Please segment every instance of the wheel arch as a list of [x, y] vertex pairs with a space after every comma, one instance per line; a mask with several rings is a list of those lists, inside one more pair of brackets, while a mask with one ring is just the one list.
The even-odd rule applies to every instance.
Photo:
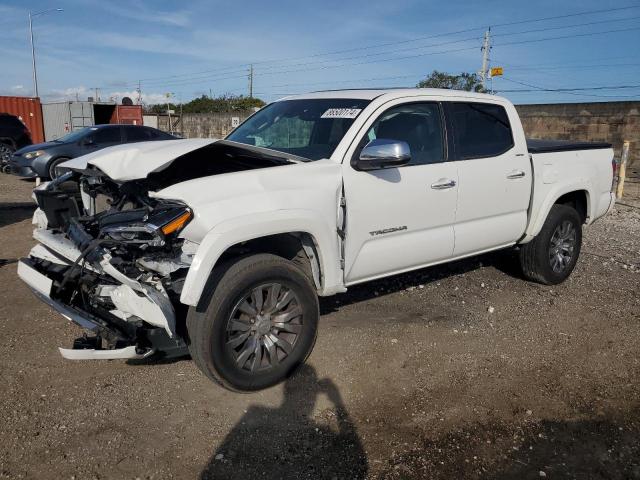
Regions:
[[298, 212], [297, 218], [288, 216], [286, 211], [278, 211], [262, 221], [254, 217], [250, 219], [234, 219], [231, 225], [219, 225], [206, 235], [198, 248], [186, 278], [181, 297], [181, 303], [200, 308], [207, 299], [207, 293], [214, 269], [234, 258], [250, 254], [269, 253], [297, 262], [310, 277], [320, 295], [325, 295], [345, 290], [339, 265], [337, 234], [320, 220], [302, 212]]
[[10, 137], [0, 137], [0, 144], [2, 144], [7, 145], [15, 150], [17, 149], [17, 145], [14, 139]]
[[53, 163], [61, 160], [65, 161], [70, 160], [73, 158], [71, 156], [63, 154], [57, 154], [48, 159], [44, 165], [44, 170], [47, 175], [49, 175], [51, 166], [53, 165]]
[[[537, 208], [538, 214], [531, 217], [529, 224], [524, 237], [519, 243], [527, 243], [539, 233], [545, 222], [553, 205], [559, 204], [571, 206], [577, 210], [581, 218], [583, 223], [589, 224], [594, 217], [593, 195], [591, 188], [587, 185], [581, 184], [567, 186], [555, 189], [547, 194], [545, 200], [539, 204]], [[531, 209], [536, 210], [535, 204]]]

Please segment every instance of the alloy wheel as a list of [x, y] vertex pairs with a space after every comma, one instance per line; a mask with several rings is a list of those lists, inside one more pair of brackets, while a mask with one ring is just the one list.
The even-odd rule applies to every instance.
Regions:
[[549, 262], [554, 272], [560, 273], [568, 267], [573, 257], [576, 244], [576, 231], [572, 222], [565, 220], [556, 227], [550, 241], [549, 252]]
[[226, 345], [233, 357], [238, 368], [251, 372], [263, 371], [274, 367], [284, 360], [292, 351], [303, 329], [303, 311], [297, 295], [289, 288], [279, 283], [274, 282], [260, 285], [247, 292], [236, 305], [227, 323], [226, 332]]

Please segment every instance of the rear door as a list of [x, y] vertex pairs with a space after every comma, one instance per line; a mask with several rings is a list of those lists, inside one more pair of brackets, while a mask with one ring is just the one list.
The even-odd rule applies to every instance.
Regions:
[[459, 179], [458, 199], [455, 223], [455, 241], [454, 256], [460, 256], [508, 245], [517, 241], [523, 234], [526, 228], [532, 181], [531, 166], [524, 140], [519, 134], [521, 127], [514, 108], [510, 118], [505, 107], [498, 104], [474, 102], [444, 102], [448, 129], [451, 133], [450, 151], [457, 164]]
[[[432, 101], [407, 102], [405, 98], [382, 106], [364, 126], [358, 138], [355, 150], [351, 150], [343, 166], [343, 173], [346, 204], [345, 283], [351, 284], [412, 269], [445, 260], [452, 255], [454, 240], [453, 224], [455, 216], [457, 189], [457, 163], [447, 161], [444, 121], [440, 104]], [[358, 171], [349, 160], [355, 159], [366, 144], [376, 138], [408, 142], [411, 152], [411, 162], [406, 166], [370, 171]]]

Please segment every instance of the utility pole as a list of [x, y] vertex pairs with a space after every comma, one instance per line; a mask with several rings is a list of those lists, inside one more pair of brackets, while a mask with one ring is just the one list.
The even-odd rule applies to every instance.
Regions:
[[99, 88], [97, 87], [95, 87], [95, 100], [93, 101], [98, 102], [100, 101], [99, 94]]
[[61, 12], [64, 10], [61, 8], [53, 8], [33, 13], [30, 11], [28, 12], [29, 26], [30, 39], [32, 59], [32, 71], [34, 87], [34, 92], [35, 98], [39, 96], [37, 80], [35, 49], [33, 31], [33, 17], [46, 14], [52, 12]]
[[248, 79], [249, 77], [249, 98], [253, 98], [253, 64], [251, 64], [250, 67], [249, 74]]
[[142, 101], [141, 100], [141, 82], [139, 79], [138, 84], [138, 86], [136, 90], [137, 94], [137, 105], [141, 105]]
[[486, 91], [486, 81], [489, 76], [490, 53], [491, 47], [490, 26], [484, 35], [483, 44], [481, 49], [482, 53], [482, 65], [480, 73], [479, 71], [482, 86]]
[[33, 34], [32, 21], [32, 14], [29, 10], [29, 24], [30, 38], [32, 58], [32, 72], [34, 88], [34, 96], [37, 97], [39, 96], [38, 89], [36, 68], [35, 51]]

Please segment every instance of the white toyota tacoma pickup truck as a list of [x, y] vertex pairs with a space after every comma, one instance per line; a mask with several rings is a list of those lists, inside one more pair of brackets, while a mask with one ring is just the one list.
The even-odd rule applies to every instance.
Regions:
[[93, 334], [76, 339], [73, 348], [59, 350], [68, 359], [109, 359], [184, 354], [187, 348], [199, 368], [211, 379], [230, 389], [245, 391], [270, 387], [285, 378], [309, 356], [315, 341], [319, 314], [318, 297], [344, 292], [351, 285], [494, 250], [518, 246], [523, 276], [533, 281], [554, 285], [568, 278], [576, 263], [581, 249], [582, 228], [604, 215], [612, 206], [613, 152], [609, 144], [527, 141], [514, 106], [506, 99], [482, 94], [426, 89], [326, 91], [284, 98], [258, 111], [223, 140], [177, 140], [121, 145], [80, 157], [62, 165], [69, 172], [33, 191], [39, 207], [34, 216], [36, 246], [19, 262], [18, 273], [40, 299]]

